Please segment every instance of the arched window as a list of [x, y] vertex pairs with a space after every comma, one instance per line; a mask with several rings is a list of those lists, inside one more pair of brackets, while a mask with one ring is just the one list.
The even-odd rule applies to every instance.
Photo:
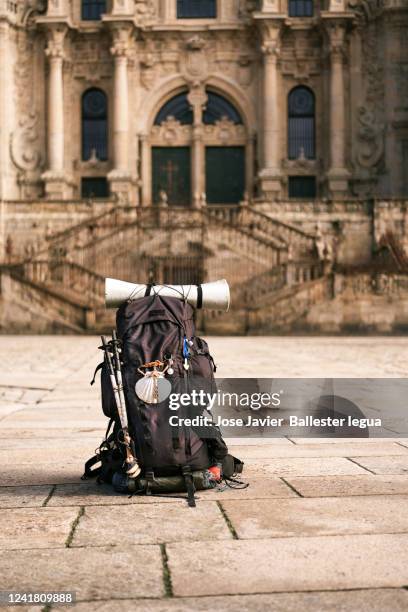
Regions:
[[184, 18], [216, 18], [216, 0], [177, 0], [177, 18], [181, 19]]
[[156, 116], [154, 123], [155, 125], [159, 125], [170, 117], [172, 117], [184, 125], [191, 125], [193, 122], [193, 112], [190, 104], [187, 98], [187, 93], [184, 92], [175, 96], [165, 103]]
[[289, 17], [313, 17], [313, 0], [289, 0]]
[[315, 98], [313, 92], [305, 86], [300, 86], [293, 89], [290, 93], [288, 99], [288, 155], [289, 159], [297, 159], [303, 156], [308, 159], [314, 159], [316, 154], [315, 149]]
[[106, 12], [106, 0], [82, 0], [82, 20], [99, 20], [102, 14]]
[[107, 97], [105, 93], [99, 89], [93, 88], [88, 90], [83, 94], [82, 101], [82, 158], [84, 161], [88, 160], [93, 156], [102, 161], [108, 160], [108, 120]]
[[243, 124], [242, 119], [239, 113], [233, 105], [229, 101], [219, 94], [209, 91], [207, 91], [208, 98], [203, 115], [203, 120], [204, 124], [211, 125], [225, 117], [235, 124]]

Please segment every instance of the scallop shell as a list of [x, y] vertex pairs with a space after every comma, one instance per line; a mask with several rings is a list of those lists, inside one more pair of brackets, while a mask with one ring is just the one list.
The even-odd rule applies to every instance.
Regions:
[[162, 376], [158, 376], [156, 372], [147, 372], [144, 377], [137, 382], [135, 388], [137, 396], [144, 402], [150, 404], [157, 404], [163, 402], [171, 394], [171, 383]]

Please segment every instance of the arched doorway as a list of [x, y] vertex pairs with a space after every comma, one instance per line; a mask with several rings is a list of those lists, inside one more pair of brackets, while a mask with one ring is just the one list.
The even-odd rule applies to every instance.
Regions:
[[165, 198], [170, 206], [184, 206], [197, 205], [204, 200], [211, 204], [235, 204], [243, 199], [246, 186], [246, 151], [247, 139], [246, 130], [239, 112], [231, 102], [217, 92], [208, 89], [204, 91], [200, 89], [178, 93], [165, 103], [156, 115], [150, 138], [152, 150], [152, 189], [153, 203], [158, 203]]

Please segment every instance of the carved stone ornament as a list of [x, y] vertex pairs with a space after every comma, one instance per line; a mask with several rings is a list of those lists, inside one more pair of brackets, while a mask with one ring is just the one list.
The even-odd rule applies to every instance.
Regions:
[[183, 125], [172, 116], [170, 116], [158, 126], [157, 125], [153, 126], [151, 133], [151, 142], [155, 144], [161, 144], [164, 142], [168, 145], [183, 145], [191, 143], [192, 133], [192, 129], [190, 125]]
[[356, 161], [360, 167], [370, 171], [374, 176], [380, 170], [385, 150], [385, 121], [384, 92], [384, 70], [382, 56], [379, 46], [378, 26], [375, 20], [367, 23], [365, 27], [361, 32], [362, 38], [362, 51], [363, 61], [362, 72], [365, 95], [361, 105], [357, 109], [357, 128]]
[[34, 82], [34, 58], [32, 38], [28, 32], [20, 31], [17, 40], [18, 61], [16, 61], [14, 69], [15, 89], [15, 98], [16, 111], [19, 118], [17, 126], [10, 136], [10, 154], [13, 164], [23, 173], [40, 170], [43, 162], [41, 142], [38, 124], [39, 116], [35, 109]]
[[384, 0], [349, 0], [348, 4], [348, 8], [352, 10], [355, 13], [358, 24], [363, 27], [368, 23], [372, 21], [382, 14], [384, 9]]
[[257, 8], [258, 3], [257, 0], [239, 0], [239, 3], [238, 14], [241, 19], [248, 20], [252, 17], [252, 14]]
[[156, 69], [156, 60], [155, 56], [151, 53], [147, 53], [140, 61], [141, 71], [141, 83], [145, 89], [151, 89], [155, 82], [157, 76]]
[[186, 78], [190, 80], [200, 81], [205, 79], [208, 73], [208, 61], [205, 52], [206, 40], [199, 35], [195, 35], [186, 41], [186, 46], [187, 52], [184, 61], [184, 66]]
[[17, 168], [22, 171], [33, 171], [41, 167], [43, 160], [41, 150], [39, 145], [38, 120], [37, 113], [33, 112], [26, 116], [21, 118], [19, 122], [18, 126], [11, 136], [10, 143], [10, 153], [12, 161]]
[[129, 54], [129, 44], [130, 28], [129, 24], [123, 25], [116, 24], [112, 26], [112, 45], [110, 49], [111, 53], [114, 57], [122, 57], [127, 58]]
[[48, 29], [47, 33], [48, 39], [48, 43], [45, 52], [50, 61], [54, 59], [64, 59], [64, 40], [67, 30], [67, 29], [64, 25], [60, 26], [56, 25]]
[[154, 2], [150, 0], [135, 0], [135, 7], [134, 5], [135, 21], [138, 26], [145, 25], [155, 17], [156, 13]]
[[27, 0], [23, 9], [22, 16], [22, 22], [24, 26], [28, 26], [32, 25], [36, 16], [40, 15], [45, 13], [47, 9], [47, 0]]

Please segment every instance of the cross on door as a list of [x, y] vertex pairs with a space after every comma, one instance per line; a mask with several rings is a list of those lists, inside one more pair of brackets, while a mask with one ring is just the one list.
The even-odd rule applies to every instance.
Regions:
[[166, 164], [161, 167], [161, 171], [166, 174], [166, 185], [167, 189], [171, 194], [173, 191], [173, 181], [178, 173], [179, 169], [178, 165], [174, 164], [172, 160], [168, 160]]

